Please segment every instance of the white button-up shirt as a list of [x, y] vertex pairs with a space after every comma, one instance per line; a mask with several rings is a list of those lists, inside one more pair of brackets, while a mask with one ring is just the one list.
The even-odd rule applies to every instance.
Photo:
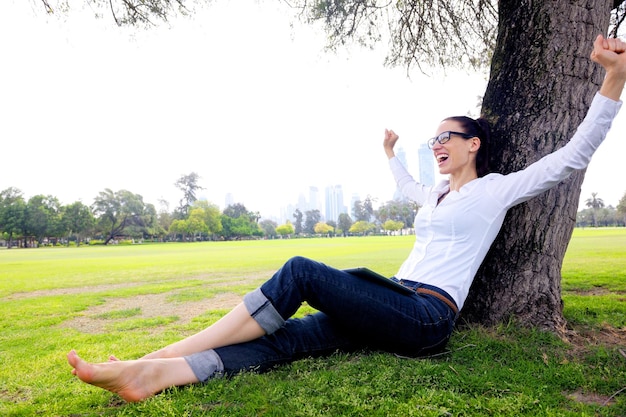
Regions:
[[448, 180], [429, 188], [416, 182], [397, 158], [391, 158], [389, 163], [396, 182], [404, 195], [421, 206], [415, 218], [416, 241], [410, 255], [401, 266], [395, 277], [421, 282], [439, 287], [453, 297], [460, 309], [463, 305], [476, 273], [501, 227], [508, 209], [529, 199], [551, 188], [570, 175], [573, 171], [586, 168], [594, 152], [604, 139], [622, 103], [611, 100], [597, 93], [585, 118], [568, 144], [560, 149], [544, 157], [522, 170], [507, 175], [490, 174], [467, 183], [458, 191], [451, 191], [441, 203], [437, 204], [439, 197], [450, 189]]

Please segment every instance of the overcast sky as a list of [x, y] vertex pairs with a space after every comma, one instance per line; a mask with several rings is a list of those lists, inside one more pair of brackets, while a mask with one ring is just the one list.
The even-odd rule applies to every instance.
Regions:
[[[226, 193], [264, 216], [277, 215], [281, 206], [292, 204], [311, 186], [343, 185], [347, 204], [352, 193], [369, 194], [383, 202], [393, 197], [394, 185], [381, 144], [384, 128], [393, 128], [401, 137], [399, 144], [407, 151], [410, 169], [417, 176], [417, 147], [433, 134], [442, 117], [461, 114], [477, 115], [476, 103], [486, 87], [485, 75], [460, 73], [427, 77], [415, 71], [408, 79], [405, 68], [383, 68], [384, 52], [354, 48], [334, 54], [324, 53], [324, 33], [311, 26], [292, 25], [281, 4], [257, 4], [252, 0], [218, 1], [189, 19], [177, 19], [170, 24], [147, 30], [119, 29], [108, 15], [94, 20], [92, 9], [74, 10], [66, 16], [46, 17], [39, 2], [20, 0], [0, 1], [0, 141], [0, 191], [12, 186], [21, 189], [27, 198], [37, 194], [52, 194], [66, 204], [79, 200], [89, 205], [104, 188], [130, 190], [159, 208], [158, 199], [168, 200], [173, 210], [182, 194], [172, 184], [184, 174], [199, 173], [204, 197], [223, 208]], [[616, 205], [626, 191], [622, 160], [626, 150], [626, 112], [622, 113], [589, 167], [581, 196], [583, 200], [596, 191], [606, 204]]]

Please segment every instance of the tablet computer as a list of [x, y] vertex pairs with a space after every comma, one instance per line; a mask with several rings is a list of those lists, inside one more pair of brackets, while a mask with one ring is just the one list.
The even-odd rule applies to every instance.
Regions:
[[373, 271], [366, 267], [358, 267], [354, 268], [344, 269], [344, 271], [356, 276], [376, 282], [380, 283], [380, 284], [396, 290], [403, 293], [409, 294], [413, 294], [415, 291], [396, 282], [388, 278]]

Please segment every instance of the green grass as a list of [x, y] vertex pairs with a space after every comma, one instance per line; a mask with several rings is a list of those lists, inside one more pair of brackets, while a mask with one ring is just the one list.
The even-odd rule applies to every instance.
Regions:
[[[122, 358], [135, 358], [212, 324], [229, 310], [218, 301], [238, 298], [261, 283], [291, 255], [304, 255], [337, 267], [368, 266], [391, 276], [409, 252], [414, 236], [145, 245], [114, 247], [55, 248], [31, 250], [0, 250], [0, 416], [257, 416], [626, 416], [626, 392], [618, 393], [626, 384], [626, 359], [619, 350], [626, 349], [626, 229], [575, 230], [563, 266], [564, 313], [573, 330], [570, 344], [550, 334], [516, 327], [512, 322], [493, 328], [473, 327], [456, 330], [447, 353], [433, 358], [407, 359], [372, 351], [299, 361], [262, 375], [247, 374], [193, 386], [173, 388], [140, 404], [126, 404], [114, 395], [82, 383], [70, 374], [64, 355], [73, 347], [89, 361], [104, 361], [110, 353]], [[132, 306], [137, 300], [146, 300], [141, 307]], [[306, 306], [298, 314], [312, 311]]]
[[562, 283], [564, 304], [564, 313], [571, 324], [581, 324], [592, 325], [600, 323], [608, 324], [613, 327], [626, 328], [626, 255], [626, 230], [622, 228], [602, 228], [598, 229], [576, 229], [568, 247], [562, 270], [563, 279]]

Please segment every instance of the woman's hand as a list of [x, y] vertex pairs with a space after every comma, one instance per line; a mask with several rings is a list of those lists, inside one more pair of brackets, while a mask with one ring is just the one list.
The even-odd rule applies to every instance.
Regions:
[[393, 149], [399, 137], [394, 131], [389, 129], [385, 129], [385, 134], [384, 138], [383, 145], [385, 152], [389, 159], [395, 156], [395, 153]]
[[616, 101], [620, 99], [621, 93], [626, 82], [626, 52], [626, 43], [619, 39], [611, 38], [605, 38], [599, 34], [593, 44], [593, 49], [591, 53], [591, 59], [602, 66], [606, 70], [606, 75], [600, 90], [601, 94]]

